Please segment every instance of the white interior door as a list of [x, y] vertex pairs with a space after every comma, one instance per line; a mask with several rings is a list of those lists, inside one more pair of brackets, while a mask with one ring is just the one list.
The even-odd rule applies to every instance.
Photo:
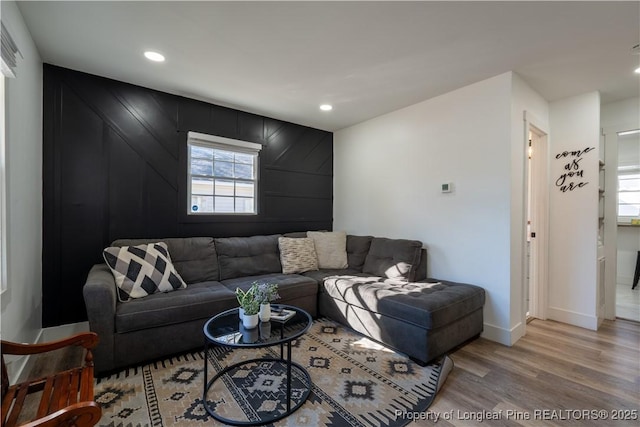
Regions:
[[530, 138], [530, 148], [528, 152], [526, 212], [527, 216], [525, 250], [528, 255], [525, 267], [525, 288], [523, 293], [525, 300], [525, 311], [528, 317], [546, 319], [548, 272], [548, 237], [549, 181], [549, 153], [547, 133], [542, 130], [529, 120], [527, 120], [527, 127]]

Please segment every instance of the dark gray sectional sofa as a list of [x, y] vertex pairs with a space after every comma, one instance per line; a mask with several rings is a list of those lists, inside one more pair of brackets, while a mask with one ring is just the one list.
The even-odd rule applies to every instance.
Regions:
[[[187, 288], [167, 293], [158, 293], [126, 302], [119, 302], [113, 274], [106, 264], [95, 265], [89, 273], [83, 290], [90, 328], [99, 335], [100, 341], [94, 352], [96, 373], [103, 374], [127, 366], [200, 347], [204, 342], [202, 326], [213, 315], [237, 306], [235, 291], [237, 287], [248, 289], [254, 281], [268, 281], [279, 285], [280, 303], [301, 307], [314, 317], [323, 316], [329, 317], [408, 355], [418, 362], [425, 363], [481, 333], [483, 328], [484, 289], [476, 286], [426, 279], [426, 252], [419, 241], [377, 238], [369, 236], [347, 236], [347, 251], [348, 265], [347, 269], [310, 271], [300, 274], [283, 274], [278, 247], [278, 235], [222, 238], [201, 237], [183, 238], [116, 240], [111, 246], [130, 246], [160, 241], [166, 242], [175, 268], [187, 284]], [[406, 270], [403, 275], [397, 272], [398, 265]], [[305, 234], [293, 233], [290, 237], [301, 237]]]

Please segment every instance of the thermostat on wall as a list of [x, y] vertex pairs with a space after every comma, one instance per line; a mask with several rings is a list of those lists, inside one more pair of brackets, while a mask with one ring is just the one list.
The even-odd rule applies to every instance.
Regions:
[[453, 187], [453, 183], [445, 183], [441, 184], [441, 192], [444, 193], [448, 193], [452, 192]]

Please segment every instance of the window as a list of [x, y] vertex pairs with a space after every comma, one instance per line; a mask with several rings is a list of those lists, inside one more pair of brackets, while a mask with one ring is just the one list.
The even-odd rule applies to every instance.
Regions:
[[7, 288], [6, 248], [6, 217], [5, 213], [6, 207], [6, 202], [5, 198], [6, 190], [5, 159], [5, 134], [6, 130], [5, 121], [5, 79], [4, 75], [0, 75], [0, 293], [4, 292]]
[[249, 142], [230, 139], [194, 132], [189, 132], [187, 141], [188, 147], [188, 214], [257, 214], [257, 199], [258, 181], [257, 177], [258, 165], [258, 155], [262, 145]]
[[5, 25], [5, 22], [0, 22], [0, 42], [1, 46], [0, 65], [0, 293], [4, 292], [7, 288], [7, 256], [6, 241], [7, 237], [6, 216], [6, 161], [5, 157], [6, 151], [6, 125], [5, 120], [7, 96], [5, 83], [5, 78], [15, 78], [17, 65], [18, 56], [23, 57]]
[[620, 222], [629, 222], [631, 218], [640, 218], [640, 168], [636, 166], [620, 166], [618, 172], [618, 215]]

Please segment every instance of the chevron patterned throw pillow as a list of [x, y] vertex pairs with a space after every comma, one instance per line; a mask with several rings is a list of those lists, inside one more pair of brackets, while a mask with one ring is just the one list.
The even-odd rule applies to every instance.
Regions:
[[153, 243], [134, 246], [112, 247], [105, 248], [102, 255], [114, 275], [120, 301], [125, 302], [135, 298], [141, 298], [157, 292], [168, 292], [183, 288], [187, 286], [173, 266], [166, 242]]

